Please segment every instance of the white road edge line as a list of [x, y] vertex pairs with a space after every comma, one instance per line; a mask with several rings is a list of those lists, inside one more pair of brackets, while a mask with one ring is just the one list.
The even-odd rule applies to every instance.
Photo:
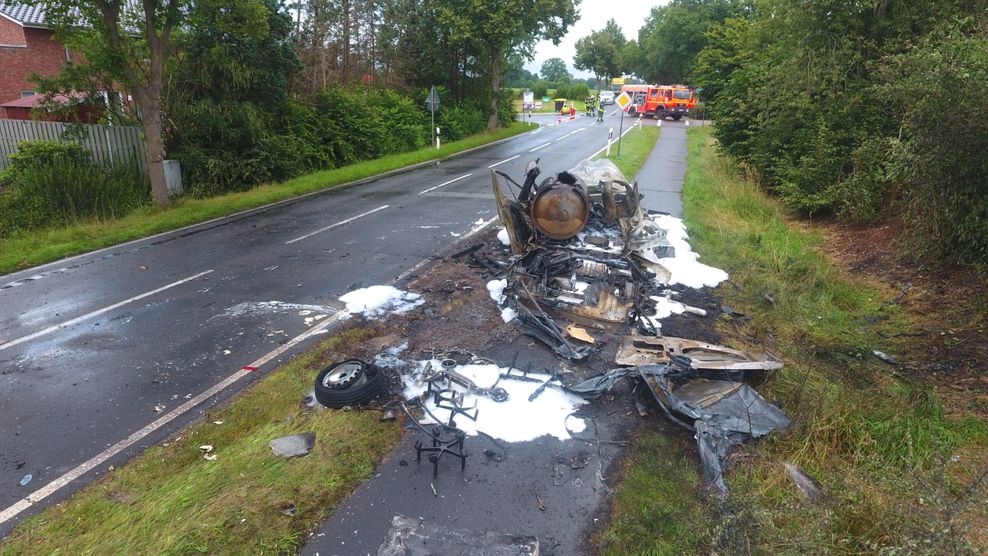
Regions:
[[516, 155], [514, 156], [509, 158], [493, 164], [488, 166], [489, 169], [512, 160], [519, 158], [521, 155]]
[[534, 152], [539, 150], [551, 144], [552, 143], [548, 142], [543, 144], [528, 151], [529, 153]]
[[464, 175], [450, 180], [443, 183], [420, 192], [418, 195], [422, 195], [430, 192], [445, 186], [466, 178], [472, 175], [472, 172]]
[[[340, 311], [253, 362], [144, 427], [99, 454], [0, 512], [0, 524], [5, 523], [33, 505], [41, 501], [139, 441], [225, 389], [251, 372], [254, 372], [266, 363], [314, 335], [321, 333], [331, 325], [345, 318], [347, 314]], [[391, 285], [402, 280], [428, 263], [431, 259], [424, 259], [391, 281]], [[456, 241], [462, 241], [482, 231], [499, 219], [494, 217], [462, 236]]]
[[[463, 235], [457, 238], [454, 244], [465, 240], [483, 231], [493, 223], [499, 219], [499, 216], [495, 216], [482, 224], [472, 229]], [[416, 272], [426, 264], [434, 259], [426, 258], [421, 260], [413, 266], [403, 272], [396, 277], [389, 283], [392, 285], [405, 279], [410, 275]]]
[[0, 512], [0, 524], [4, 523], [113, 457], [142, 439], [223, 390], [251, 372], [308, 338], [323, 331], [330, 325], [346, 317], [347, 313], [340, 311], [282, 345], [191, 399], [97, 455], [27, 496], [11, 506]]
[[284, 245], [288, 245], [303, 240], [328, 230], [344, 225], [358, 219], [388, 208], [391, 205], [384, 205], [365, 212], [309, 233], [294, 239], [286, 241]]
[[72, 326], [80, 322], [105, 313], [138, 300], [145, 298], [190, 281], [213, 272], [211, 269], [161, 287], [151, 291], [140, 294], [116, 303], [69, 320], [22, 337], [0, 344], [0, 351], [31, 340], [58, 330]]

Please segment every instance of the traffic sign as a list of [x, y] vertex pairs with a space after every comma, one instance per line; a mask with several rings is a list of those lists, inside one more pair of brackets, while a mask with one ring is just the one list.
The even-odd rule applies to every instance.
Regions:
[[432, 86], [426, 101], [427, 106], [430, 110], [434, 110], [439, 107], [440, 101], [439, 96], [434, 86]]
[[633, 102], [629, 94], [625, 91], [620, 94], [614, 101], [620, 106], [622, 110], [626, 110], [629, 105]]

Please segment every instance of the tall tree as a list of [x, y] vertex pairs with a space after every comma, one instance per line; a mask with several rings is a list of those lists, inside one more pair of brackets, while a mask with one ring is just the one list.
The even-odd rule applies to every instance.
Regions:
[[501, 80], [504, 63], [508, 55], [517, 51], [528, 52], [540, 38], [550, 40], [557, 44], [571, 24], [578, 18], [576, 7], [580, 0], [449, 0], [435, 5], [441, 23], [449, 27], [453, 36], [459, 39], [475, 41], [483, 46], [488, 65], [487, 72], [490, 88], [490, 111], [487, 128], [491, 131], [497, 127]]
[[610, 19], [604, 28], [578, 40], [576, 44], [576, 54], [574, 58], [574, 66], [578, 69], [594, 72], [598, 87], [601, 78], [608, 78], [621, 74], [623, 65], [622, 55], [627, 43], [622, 31], [614, 19]]
[[187, 0], [143, 0], [139, 3], [120, 0], [28, 0], [33, 4], [45, 8], [47, 22], [55, 31], [56, 36], [69, 47], [81, 52], [90, 63], [124, 85], [134, 98], [140, 115], [141, 125], [147, 145], [147, 163], [152, 195], [155, 202], [161, 205], [169, 203], [164, 176], [165, 147], [162, 132], [161, 92], [166, 64], [173, 51], [171, 43], [172, 32], [181, 24], [188, 9]]
[[736, 14], [740, 9], [741, 0], [672, 0], [669, 4], [653, 8], [643, 27], [639, 30], [638, 43], [640, 51], [634, 73], [647, 81], [670, 83], [687, 81], [691, 75], [695, 58], [705, 45], [705, 33], [713, 26]]
[[540, 69], [540, 74], [541, 78], [560, 85], [567, 84], [572, 80], [572, 76], [568, 70], [565, 61], [555, 56], [544, 61]]

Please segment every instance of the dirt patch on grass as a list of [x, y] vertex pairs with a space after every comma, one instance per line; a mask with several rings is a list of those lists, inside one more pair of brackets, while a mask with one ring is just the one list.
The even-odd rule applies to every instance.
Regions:
[[921, 260], [909, 260], [901, 257], [898, 241], [903, 231], [902, 224], [894, 220], [866, 228], [831, 221], [817, 226], [826, 239], [823, 249], [826, 255], [851, 274], [883, 285], [891, 292], [889, 302], [899, 304], [909, 315], [916, 328], [902, 333], [897, 337], [906, 353], [902, 361], [903, 375], [912, 380], [928, 380], [933, 384], [951, 413], [974, 413], [983, 419], [988, 418], [988, 378], [983, 363], [988, 360], [988, 274], [975, 268], [937, 265]]

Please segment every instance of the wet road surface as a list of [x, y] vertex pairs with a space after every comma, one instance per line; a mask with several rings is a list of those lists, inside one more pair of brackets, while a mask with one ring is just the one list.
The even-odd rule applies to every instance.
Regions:
[[[339, 296], [355, 288], [392, 282], [468, 232], [497, 218], [488, 175], [492, 166], [521, 180], [524, 163], [539, 156], [544, 174], [562, 171], [604, 147], [609, 127], [618, 128], [616, 116], [600, 124], [580, 115], [571, 120], [536, 116], [545, 126], [504, 142], [422, 168], [278, 204], [0, 277], [0, 478], [0, 534], [6, 534], [14, 523], [66, 497], [112, 465], [118, 465], [162, 439], [277, 366], [335, 319]], [[30, 483], [19, 485], [30, 474]]]

